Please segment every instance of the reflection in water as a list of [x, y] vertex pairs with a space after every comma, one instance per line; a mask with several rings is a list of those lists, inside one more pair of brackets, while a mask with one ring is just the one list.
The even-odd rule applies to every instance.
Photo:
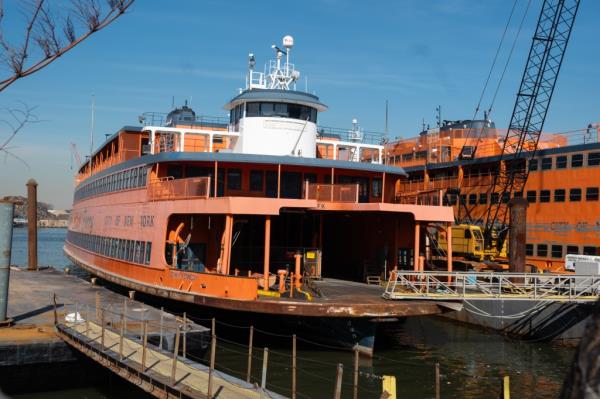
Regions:
[[[404, 323], [387, 327], [377, 338], [375, 359], [360, 359], [359, 393], [361, 398], [378, 398], [381, 392], [381, 375], [396, 375], [398, 398], [434, 398], [435, 363], [439, 361], [442, 377], [442, 398], [494, 398], [499, 396], [502, 375], [509, 375], [513, 396], [521, 398], [554, 398], [558, 396], [563, 379], [570, 365], [573, 349], [545, 343], [526, 343], [509, 340], [496, 334], [435, 317], [408, 318]], [[297, 376], [299, 397], [328, 398], [332, 396], [337, 362], [344, 364], [343, 383], [343, 397], [352, 397], [354, 355], [348, 352], [334, 351], [313, 345], [299, 343]], [[289, 396], [291, 383], [291, 342], [284, 344], [280, 341], [270, 346], [267, 386], [277, 392]], [[242, 344], [231, 341], [227, 329], [220, 325], [218, 332], [220, 338], [216, 358], [217, 368], [244, 379], [246, 375], [247, 348]], [[39, 229], [39, 264], [49, 264], [61, 269], [71, 264], [62, 256], [62, 244], [66, 235], [66, 229]], [[72, 398], [116, 398], [124, 396], [122, 390], [106, 389], [106, 384], [85, 389], [67, 390], [56, 392], [21, 396], [25, 398], [57, 397]], [[12, 264], [27, 265], [26, 240], [26, 229], [14, 229]], [[261, 382], [262, 348], [255, 348], [253, 360], [253, 380]], [[245, 336], [246, 331], [236, 331], [236, 337]], [[259, 342], [260, 332], [255, 332], [255, 342]]]

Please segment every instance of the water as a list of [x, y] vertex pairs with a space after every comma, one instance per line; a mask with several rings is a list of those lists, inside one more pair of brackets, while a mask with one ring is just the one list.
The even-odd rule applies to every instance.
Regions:
[[[404, 323], [391, 329], [382, 337], [377, 338], [375, 359], [360, 359], [359, 398], [378, 398], [381, 391], [381, 375], [396, 375], [398, 398], [434, 398], [435, 363], [440, 363], [442, 398], [495, 398], [499, 396], [502, 376], [509, 375], [513, 396], [525, 399], [558, 397], [564, 377], [569, 369], [574, 349], [546, 343], [527, 343], [509, 340], [494, 333], [433, 317], [410, 318]], [[352, 397], [353, 366], [354, 362], [352, 353], [330, 350], [307, 344], [299, 345], [297, 374], [299, 398], [328, 398], [332, 396], [337, 363], [343, 363], [343, 397]], [[143, 398], [145, 394], [106, 372], [93, 386], [15, 396], [24, 399], [53, 397], [70, 398]], [[267, 386], [277, 392], [288, 395], [291, 384], [291, 345], [279, 345], [270, 346]], [[39, 258], [42, 265], [52, 265], [59, 269], [72, 266], [62, 253], [62, 247], [66, 234], [66, 229], [39, 229]], [[244, 379], [246, 374], [247, 348], [237, 343], [219, 341], [216, 357], [217, 368]], [[27, 265], [27, 229], [14, 229], [12, 264]], [[262, 348], [255, 348], [252, 371], [253, 380], [260, 382], [262, 362]], [[223, 327], [219, 327], [219, 336], [228, 337]], [[261, 333], [255, 331], [257, 343]], [[246, 334], [243, 330], [237, 336]]]

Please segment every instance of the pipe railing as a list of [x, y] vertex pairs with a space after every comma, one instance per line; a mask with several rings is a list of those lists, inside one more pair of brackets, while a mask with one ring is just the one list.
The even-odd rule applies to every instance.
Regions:
[[504, 299], [508, 300], [521, 299], [562, 301], [596, 301], [600, 296], [600, 275], [547, 274], [527, 273], [497, 273], [475, 272], [437, 272], [431, 271], [417, 272], [393, 270], [387, 284], [383, 297], [387, 299], [405, 299], [412, 298], [433, 299], [437, 300], [444, 299]]
[[211, 181], [210, 177], [196, 177], [180, 179], [174, 179], [171, 177], [167, 177], [151, 182], [148, 186], [148, 198], [150, 201], [199, 198], [208, 198], [210, 194]]

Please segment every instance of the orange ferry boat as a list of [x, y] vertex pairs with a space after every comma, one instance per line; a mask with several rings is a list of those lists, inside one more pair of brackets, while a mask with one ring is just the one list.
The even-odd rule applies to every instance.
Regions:
[[[528, 200], [526, 253], [528, 264], [539, 270], [564, 271], [566, 254], [600, 255], [600, 181], [598, 174], [600, 163], [599, 124], [590, 124], [587, 128], [559, 134], [542, 133], [534, 158], [522, 166], [529, 168], [530, 174], [523, 192], [513, 192], [510, 197], [524, 197]], [[494, 174], [505, 165], [499, 163], [502, 146], [507, 131], [496, 128], [494, 122], [486, 118], [481, 120], [445, 121], [437, 128], [423, 130], [417, 137], [386, 143], [384, 162], [388, 165], [400, 166], [408, 173], [409, 178], [400, 182], [397, 194], [407, 198], [431, 190], [447, 190], [444, 201], [453, 207], [456, 220], [482, 221], [490, 201], [497, 202], [498, 198], [491, 198], [490, 192]], [[530, 153], [524, 152], [523, 159], [529, 159]], [[510, 201], [508, 196], [500, 201]]]
[[[414, 315], [435, 314], [448, 310], [443, 304], [432, 302], [393, 302], [382, 299], [380, 286], [363, 284], [368, 279], [377, 279], [415, 255], [411, 262], [419, 264], [420, 224], [436, 223], [448, 226], [454, 220], [451, 206], [406, 204], [397, 193], [400, 186], [407, 184], [407, 174], [399, 166], [383, 164], [384, 147], [357, 127], [347, 131], [316, 127], [318, 114], [328, 109], [317, 96], [294, 89], [300, 73], [288, 61], [294, 39], [286, 36], [283, 51], [275, 46], [277, 57], [263, 72], [254, 72], [255, 60], [251, 53], [245, 88], [224, 107], [231, 112], [229, 120], [198, 116], [186, 105], [165, 115], [150, 113], [140, 117], [141, 127], [125, 126], [106, 140], [77, 173], [74, 201], [64, 252], [75, 264], [106, 280], [152, 296], [190, 304], [219, 315], [231, 312], [263, 317], [274, 326], [277, 320], [292, 320], [324, 340], [372, 354], [377, 323]], [[453, 263], [449, 253], [448, 268]]]

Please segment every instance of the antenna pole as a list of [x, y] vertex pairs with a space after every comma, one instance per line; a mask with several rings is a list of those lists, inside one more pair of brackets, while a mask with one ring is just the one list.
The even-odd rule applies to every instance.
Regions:
[[388, 101], [386, 98], [385, 107], [385, 125], [384, 138], [388, 139]]
[[93, 144], [94, 146], [93, 141], [95, 122], [95, 95], [96, 94], [92, 93], [91, 115], [91, 119], [90, 140], [90, 156], [89, 160], [90, 168], [90, 176], [92, 173], [92, 164]]

